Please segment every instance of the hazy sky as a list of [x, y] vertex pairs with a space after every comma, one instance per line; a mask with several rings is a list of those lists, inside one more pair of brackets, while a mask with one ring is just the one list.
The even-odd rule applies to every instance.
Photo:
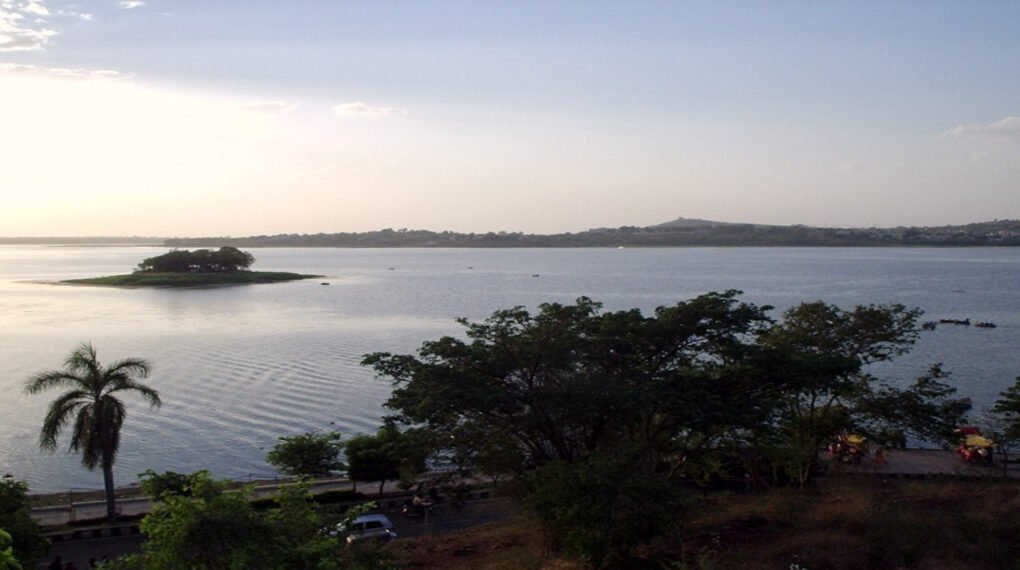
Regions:
[[1020, 217], [1020, 2], [772, 1], [543, 1], [143, 0], [0, 0], [0, 235], [235, 235], [353, 231], [409, 227], [435, 230], [557, 232], [608, 226], [653, 224], [682, 217], [763, 223], [856, 226], [928, 225]]

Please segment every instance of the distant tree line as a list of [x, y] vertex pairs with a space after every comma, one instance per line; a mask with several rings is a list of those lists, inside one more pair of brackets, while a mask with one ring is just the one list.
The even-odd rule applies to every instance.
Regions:
[[233, 273], [247, 269], [256, 261], [253, 255], [230, 246], [224, 246], [217, 250], [201, 249], [193, 251], [183, 250], [174, 250], [162, 255], [147, 258], [139, 264], [136, 271], [149, 273]]
[[453, 247], [475, 248], [496, 247], [621, 247], [730, 246], [830, 246], [834, 247], [905, 246], [1020, 246], [1020, 220], [999, 220], [958, 226], [878, 228], [822, 228], [799, 225], [789, 226], [703, 222], [692, 224], [668, 223], [645, 227], [598, 228], [581, 232], [542, 235], [513, 232], [464, 233], [389, 228], [371, 232], [261, 235], [251, 237], [179, 238], [168, 239], [165, 243], [168, 247], [190, 247], [226, 244], [242, 247]]

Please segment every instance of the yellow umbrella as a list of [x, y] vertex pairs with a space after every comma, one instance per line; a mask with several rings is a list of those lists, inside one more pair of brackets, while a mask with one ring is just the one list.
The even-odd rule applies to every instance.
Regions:
[[964, 445], [971, 447], [996, 447], [996, 442], [979, 435], [967, 435], [964, 441]]
[[858, 445], [864, 442], [865, 438], [859, 435], [851, 435], [846, 435], [846, 441], [851, 444]]

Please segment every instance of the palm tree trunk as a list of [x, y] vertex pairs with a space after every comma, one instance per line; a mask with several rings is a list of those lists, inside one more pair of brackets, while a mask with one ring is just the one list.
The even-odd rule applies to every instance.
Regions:
[[114, 523], [117, 517], [115, 499], [115, 490], [113, 478], [113, 462], [103, 461], [102, 466], [103, 471], [107, 510], [107, 519], [108, 523]]

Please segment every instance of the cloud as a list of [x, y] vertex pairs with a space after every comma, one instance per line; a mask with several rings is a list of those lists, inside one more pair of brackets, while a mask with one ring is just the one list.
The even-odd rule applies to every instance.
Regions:
[[282, 101], [263, 101], [245, 104], [240, 107], [244, 110], [268, 113], [283, 113], [288, 112], [295, 108], [298, 105]]
[[943, 133], [943, 136], [977, 138], [982, 139], [1004, 141], [1020, 141], [1020, 116], [1010, 116], [986, 125], [962, 125]]
[[75, 10], [65, 9], [59, 9], [56, 13], [57, 16], [64, 17], [69, 17], [76, 18], [80, 19], [84, 21], [94, 21], [94, 15], [90, 13], [80, 12]]
[[34, 0], [30, 0], [29, 2], [23, 4], [22, 8], [24, 12], [38, 16], [48, 16], [50, 13], [48, 9], [40, 3]]
[[119, 3], [119, 8], [126, 10], [129, 10], [145, 6], [145, 2], [138, 0], [126, 0]]
[[409, 112], [405, 109], [388, 107], [374, 107], [362, 102], [348, 102], [331, 107], [332, 112], [339, 117], [361, 116], [366, 117], [394, 116], [405, 115]]
[[126, 77], [119, 72], [110, 70], [95, 70], [76, 68], [57, 68], [8, 63], [0, 63], [0, 76], [6, 75], [39, 77], [63, 79], [85, 80], [104, 79], [118, 79]]
[[47, 26], [46, 18], [50, 13], [40, 0], [17, 1], [13, 0], [0, 0], [0, 51], [16, 51], [39, 50], [43, 49], [50, 38], [58, 34]]

